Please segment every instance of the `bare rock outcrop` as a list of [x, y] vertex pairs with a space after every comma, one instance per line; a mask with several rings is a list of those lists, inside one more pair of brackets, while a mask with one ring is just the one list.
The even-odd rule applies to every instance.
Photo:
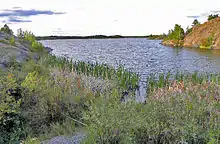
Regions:
[[[14, 59], [18, 62], [22, 62], [31, 57], [34, 58], [36, 58], [38, 54], [32, 51], [31, 50], [31, 45], [30, 43], [26, 41], [22, 41], [17, 38], [16, 36], [7, 34], [0, 31], [0, 68], [4, 68], [3, 69], [7, 66], [7, 64], [11, 59], [12, 58], [16, 58]], [[10, 42], [10, 38], [12, 38], [13, 36], [15, 40], [15, 44], [11, 44]], [[45, 46], [45, 49], [49, 52], [51, 52], [53, 50]]]
[[209, 47], [210, 44], [210, 48], [215, 49], [220, 49], [220, 17], [219, 17], [204, 23], [194, 27], [191, 33], [187, 35], [184, 39], [184, 43], [183, 46], [186, 47], [199, 47], [203, 46], [205, 47]]

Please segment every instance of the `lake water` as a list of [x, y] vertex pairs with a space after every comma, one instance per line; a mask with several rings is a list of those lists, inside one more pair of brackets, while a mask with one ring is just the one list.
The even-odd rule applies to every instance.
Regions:
[[[214, 50], [206, 50], [187, 48], [174, 48], [168, 47], [161, 45], [161, 41], [156, 40], [140, 39], [134, 39], [128, 38], [130, 39], [85, 39], [63, 40], [50, 40], [40, 41], [44, 45], [50, 47], [53, 49], [52, 53], [59, 56], [64, 56], [76, 60], [88, 62], [94, 62], [105, 63], [116, 67], [121, 64], [126, 68], [134, 72], [138, 73], [141, 77], [141, 81], [145, 81], [146, 81], [146, 77], [153, 73], [165, 73], [169, 72], [174, 73], [178, 71], [185, 72], [192, 72], [199, 71], [197, 72], [220, 73], [220, 51]], [[139, 94], [143, 98], [145, 95], [145, 86], [144, 82], [140, 85], [142, 85], [142, 89]]]

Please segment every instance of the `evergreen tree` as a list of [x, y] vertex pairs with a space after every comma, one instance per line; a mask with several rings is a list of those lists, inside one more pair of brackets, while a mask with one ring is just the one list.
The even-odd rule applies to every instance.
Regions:
[[196, 19], [195, 19], [192, 24], [192, 27], [199, 25], [201, 23]]
[[218, 17], [220, 16], [217, 14], [213, 14], [212, 16], [212, 14], [208, 16], [208, 21], [209, 21]]
[[13, 31], [11, 30], [7, 24], [5, 24], [4, 27], [2, 27], [0, 31], [1, 31], [8, 34], [13, 35]]

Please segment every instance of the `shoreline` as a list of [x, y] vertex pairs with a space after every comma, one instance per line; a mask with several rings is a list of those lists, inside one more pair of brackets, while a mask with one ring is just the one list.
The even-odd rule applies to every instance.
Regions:
[[140, 36], [128, 36], [114, 35], [110, 36], [102, 35], [96, 35], [92, 36], [37, 36], [36, 39], [39, 40], [50, 40], [65, 39], [65, 40], [68, 39], [119, 39], [134, 38], [145, 38], [151, 40], [162, 40], [159, 35], [154, 35], [150, 36], [152, 35]]

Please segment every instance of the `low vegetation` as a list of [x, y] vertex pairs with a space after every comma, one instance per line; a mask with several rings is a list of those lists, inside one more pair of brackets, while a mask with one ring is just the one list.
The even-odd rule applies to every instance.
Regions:
[[191, 27], [188, 26], [186, 29], [185, 36], [186, 36], [192, 32], [193, 28], [200, 25], [201, 24], [196, 18], [193, 22]]
[[212, 20], [220, 16], [218, 15], [220, 14], [212, 14], [208, 16], [208, 21]]
[[152, 34], [146, 37], [151, 40], [163, 40], [166, 36], [166, 34], [156, 35], [152, 35]]
[[19, 36], [20, 41], [27, 41], [32, 46], [31, 49], [42, 54], [38, 59], [30, 59], [22, 63], [18, 63], [12, 58], [6, 69], [1, 71], [0, 76], [0, 143], [39, 143], [56, 136], [65, 135], [74, 135], [74, 133], [81, 130], [85, 130], [86, 136], [82, 143], [98, 143], [102, 144], [111, 143], [141, 144], [146, 143], [187, 143], [216, 144], [220, 142], [220, 131], [219, 118], [220, 107], [219, 103], [220, 85], [220, 75], [182, 74], [171, 75], [170, 73], [157, 76], [149, 76], [148, 80], [147, 99], [145, 103], [140, 103], [135, 100], [135, 92], [138, 88], [139, 75], [128, 71], [121, 66], [116, 69], [104, 64], [94, 64], [83, 62], [74, 62], [73, 60], [61, 57], [57, 57], [46, 53], [42, 45], [37, 41], [32, 33], [20, 31]]
[[25, 41], [29, 42], [29, 43], [31, 46], [31, 51], [36, 52], [44, 52], [45, 50], [45, 49], [41, 43], [37, 41], [37, 40], [33, 33], [28, 31], [24, 31], [21, 29], [19, 29], [17, 33], [17, 37], [21, 40], [19, 41]]
[[202, 39], [200, 44], [200, 48], [211, 49], [212, 45], [213, 45], [214, 35], [212, 35], [207, 38]]
[[182, 27], [181, 29], [181, 26], [177, 24], [176, 24], [173, 30], [169, 30], [169, 31], [168, 35], [166, 39], [169, 40], [177, 40], [178, 41], [183, 40], [184, 36], [184, 31]]
[[9, 41], [10, 44], [14, 46], [17, 44], [15, 44], [15, 40], [14, 36], [12, 36]]
[[182, 46], [185, 33], [184, 34], [184, 30], [183, 27], [182, 29], [180, 25], [176, 24], [173, 30], [169, 30], [169, 32], [167, 36], [167, 37], [164, 38], [164, 45], [171, 45], [177, 47]]

